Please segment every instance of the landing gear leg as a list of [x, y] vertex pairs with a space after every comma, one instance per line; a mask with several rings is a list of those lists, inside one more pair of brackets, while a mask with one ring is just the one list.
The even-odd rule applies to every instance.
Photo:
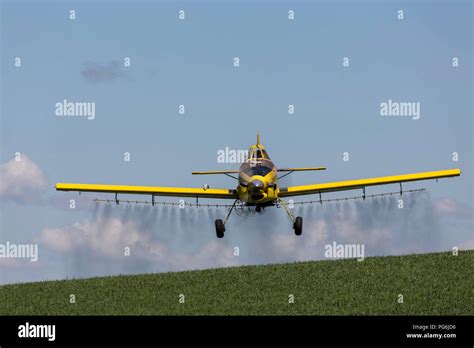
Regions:
[[218, 238], [223, 238], [224, 236], [225, 229], [225, 225], [227, 222], [230, 216], [230, 215], [234, 208], [238, 200], [239, 199], [236, 199], [228, 212], [226, 217], [224, 221], [221, 220], [223, 219], [217, 219], [215, 222], [216, 234]]
[[297, 217], [295, 218], [293, 214], [290, 211], [282, 199], [279, 199], [279, 201], [284, 208], [287, 213], [287, 214], [293, 223], [293, 228], [296, 236], [297, 235], [298, 236], [302, 234], [302, 229], [303, 221], [302, 217]]

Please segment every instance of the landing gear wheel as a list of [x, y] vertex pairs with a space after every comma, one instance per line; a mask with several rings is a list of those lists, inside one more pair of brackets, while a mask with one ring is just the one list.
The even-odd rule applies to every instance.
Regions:
[[302, 234], [303, 221], [302, 217], [296, 217], [293, 227], [296, 235], [298, 236]]
[[262, 209], [260, 205], [259, 207], [257, 204], [255, 211], [256, 209], [256, 212], [260, 213]]
[[222, 220], [221, 219], [217, 219], [215, 222], [216, 232], [216, 234], [218, 238], [224, 238], [225, 226]]

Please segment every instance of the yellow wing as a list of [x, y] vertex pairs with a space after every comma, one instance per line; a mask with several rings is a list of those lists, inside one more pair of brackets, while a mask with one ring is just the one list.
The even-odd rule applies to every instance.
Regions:
[[221, 170], [219, 171], [206, 171], [192, 172], [192, 175], [204, 175], [221, 174], [238, 174], [239, 172], [239, 170]]
[[292, 186], [285, 188], [281, 188], [279, 192], [279, 197], [286, 197], [311, 194], [340, 191], [346, 190], [359, 189], [369, 186], [389, 184], [400, 183], [414, 181], [444, 178], [458, 176], [461, 174], [460, 169], [448, 169], [450, 170], [445, 170], [398, 175], [363, 179], [344, 181], [298, 186]]
[[277, 169], [278, 172], [285, 172], [302, 171], [313, 171], [326, 170], [326, 167], [305, 167], [303, 168], [285, 168]]
[[230, 189], [216, 189], [194, 188], [163, 187], [147, 186], [136, 186], [114, 185], [88, 184], [66, 183], [56, 183], [56, 190], [61, 191], [93, 192], [99, 192], [123, 194], [143, 194], [159, 196], [195, 197], [217, 198], [226, 199], [237, 199], [238, 197], [236, 190]]

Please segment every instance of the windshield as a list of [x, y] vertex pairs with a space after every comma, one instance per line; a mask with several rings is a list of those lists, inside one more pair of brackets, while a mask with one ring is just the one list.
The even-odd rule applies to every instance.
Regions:
[[272, 166], [264, 165], [260, 162], [249, 162], [242, 165], [241, 169], [246, 175], [251, 176], [257, 175], [264, 176], [271, 172], [273, 167]]

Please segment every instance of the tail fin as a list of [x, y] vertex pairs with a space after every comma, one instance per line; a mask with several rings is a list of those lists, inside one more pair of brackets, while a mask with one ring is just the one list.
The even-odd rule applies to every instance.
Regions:
[[260, 145], [260, 135], [258, 130], [257, 135], [257, 145]]

